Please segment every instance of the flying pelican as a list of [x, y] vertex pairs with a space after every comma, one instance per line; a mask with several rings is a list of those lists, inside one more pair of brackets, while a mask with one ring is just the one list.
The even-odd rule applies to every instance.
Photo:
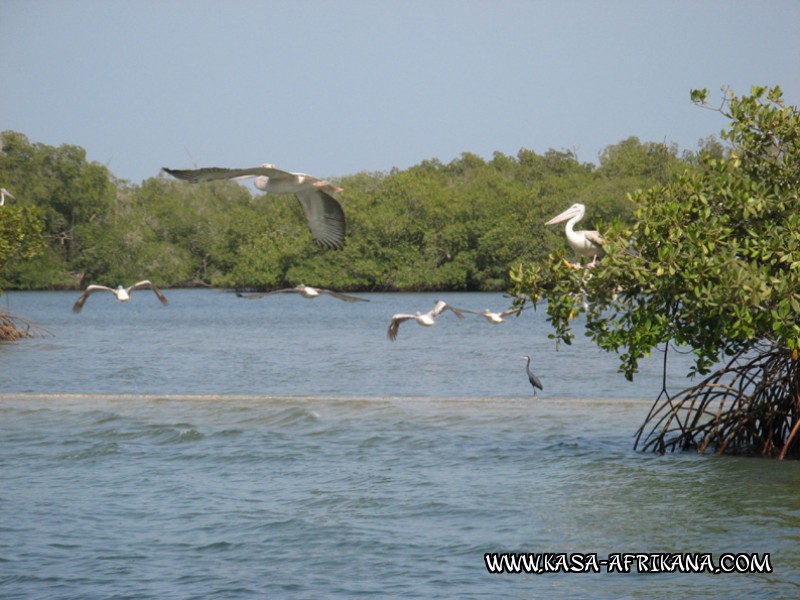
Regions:
[[[597, 258], [604, 256], [604, 251], [602, 247], [603, 240], [598, 231], [590, 230], [591, 231], [582, 230], [576, 231], [573, 229], [574, 225], [582, 219], [585, 213], [585, 205], [577, 203], [544, 224], [550, 225], [562, 222], [568, 220], [565, 229], [568, 243], [577, 254], [583, 256], [593, 256], [593, 260], [586, 267], [593, 267], [596, 263]], [[580, 268], [579, 262], [570, 266], [576, 268]]]
[[281, 193], [293, 193], [300, 203], [315, 242], [318, 246], [333, 249], [343, 249], [345, 234], [345, 216], [341, 206], [333, 195], [343, 190], [327, 182], [306, 174], [283, 171], [270, 164], [266, 164], [253, 168], [220, 168], [214, 167], [189, 170], [162, 169], [175, 178], [195, 183], [223, 179], [243, 179], [255, 177], [255, 186], [264, 192]]
[[163, 305], [167, 306], [168, 302], [166, 298], [159, 289], [148, 280], [142, 280], [126, 288], [120, 285], [116, 289], [100, 285], [89, 285], [75, 303], [72, 309], [73, 313], [79, 313], [82, 309], [88, 297], [93, 293], [97, 291], [108, 291], [114, 293], [117, 298], [120, 302], [127, 302], [132, 292], [137, 289], [148, 288], [152, 289]]
[[0, 206], [4, 206], [6, 197], [8, 196], [9, 198], [16, 199], [8, 190], [4, 188], [0, 188]]
[[490, 311], [488, 308], [481, 312], [465, 310], [461, 309], [464, 312], [475, 314], [482, 316], [490, 323], [497, 324], [505, 322], [505, 317], [515, 313], [518, 314], [526, 307], [521, 307], [517, 308], [513, 307], [501, 312]]
[[250, 299], [255, 299], [260, 298], [274, 294], [283, 293], [298, 293], [307, 298], [312, 299], [322, 295], [328, 295], [341, 300], [349, 302], [370, 301], [363, 298], [352, 296], [330, 290], [308, 286], [301, 284], [293, 288], [280, 289], [265, 293], [250, 294], [246, 295], [237, 292], [238, 297]]
[[531, 361], [530, 356], [522, 356], [521, 358], [527, 359], [527, 371], [528, 377], [533, 389], [534, 396], [536, 396], [536, 388], [543, 390], [543, 386], [540, 380], [532, 370], [530, 366]]
[[462, 310], [454, 307], [439, 299], [431, 311], [422, 314], [418, 311], [414, 314], [410, 314], [400, 313], [393, 315], [388, 328], [387, 337], [392, 341], [396, 340], [398, 333], [400, 323], [414, 318], [420, 325], [428, 327], [435, 325], [435, 319], [446, 310], [450, 310], [461, 320], [463, 320]]

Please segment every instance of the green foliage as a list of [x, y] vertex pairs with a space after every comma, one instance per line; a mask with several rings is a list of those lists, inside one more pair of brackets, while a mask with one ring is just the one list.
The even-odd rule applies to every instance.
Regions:
[[673, 148], [629, 138], [604, 150], [600, 167], [579, 162], [573, 153], [551, 150], [542, 155], [523, 148], [515, 157], [496, 152], [489, 161], [468, 152], [446, 164], [432, 158], [410, 168], [383, 173], [358, 173], [335, 181], [346, 190], [339, 196], [347, 215], [347, 242], [344, 250], [334, 252], [314, 247], [298, 202], [289, 195], [255, 195], [236, 181], [191, 185], [163, 176], [132, 185], [114, 179], [104, 166], [86, 161], [84, 150], [76, 147], [32, 144], [21, 134], [5, 131], [0, 159], [0, 179], [26, 205], [40, 208], [48, 248], [40, 258], [18, 262], [2, 271], [11, 286], [19, 288], [80, 287], [92, 282], [114, 286], [147, 277], [163, 287], [205, 285], [264, 289], [306, 283], [346, 290], [506, 290], [509, 284], [508, 270], [518, 262], [542, 261], [553, 248], [564, 246], [563, 229], [545, 228], [544, 222], [577, 200], [590, 204], [590, 218], [599, 222], [630, 221], [633, 210], [625, 192], [659, 183], [681, 163]]
[[[10, 264], [24, 263], [41, 255], [46, 247], [42, 233], [42, 219], [41, 214], [35, 207], [22, 207], [10, 204], [0, 206], [0, 273], [5, 272]], [[0, 340], [10, 341], [32, 336], [36, 334], [38, 328], [25, 319], [0, 310]], [[6, 282], [0, 280], [0, 295]]]
[[33, 259], [39, 256], [44, 252], [45, 246], [44, 238], [42, 234], [42, 216], [40, 211], [34, 207], [23, 207], [11, 204], [0, 207], [0, 273], [4, 272], [9, 263], [13, 264]]
[[[736, 356], [764, 341], [797, 357], [800, 346], [800, 214], [800, 153], [797, 142], [800, 131], [800, 115], [796, 107], [785, 105], [779, 88], [753, 88], [751, 95], [739, 98], [728, 92], [719, 109], [730, 121], [721, 138], [730, 144], [729, 152], [702, 152], [678, 177], [668, 177], [664, 183], [631, 194], [636, 207], [634, 224], [612, 224], [604, 231], [606, 255], [595, 269], [573, 270], [562, 263], [563, 252], [552, 253], [546, 260], [530, 267], [518, 267], [512, 274], [517, 292], [529, 294], [534, 301], [546, 299], [548, 316], [555, 329], [554, 337], [568, 344], [572, 337], [570, 323], [576, 314], [586, 312], [587, 334], [603, 348], [620, 353], [621, 369], [629, 379], [637, 371], [639, 359], [648, 355], [653, 348], [670, 340], [690, 346], [696, 355], [695, 370], [704, 374], [722, 355]], [[692, 92], [692, 100], [705, 108], [708, 94], [705, 90]]]

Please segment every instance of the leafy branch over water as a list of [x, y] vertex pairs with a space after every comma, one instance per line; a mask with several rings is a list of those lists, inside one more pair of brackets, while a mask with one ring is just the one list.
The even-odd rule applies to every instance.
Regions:
[[[722, 453], [758, 453], [770, 456], [800, 455], [797, 384], [800, 346], [800, 227], [800, 114], [796, 107], [785, 105], [780, 88], [754, 87], [749, 96], [738, 97], [728, 90], [718, 110], [730, 121], [721, 138], [731, 144], [724, 154], [701, 153], [698, 164], [664, 184], [631, 194], [636, 206], [634, 224], [614, 223], [604, 231], [606, 256], [595, 269], [573, 270], [562, 265], [563, 253], [552, 253], [547, 260], [512, 272], [517, 293], [548, 300], [547, 311], [557, 339], [569, 343], [572, 337], [570, 322], [576, 314], [586, 312], [588, 334], [601, 348], [619, 353], [621, 370], [630, 380], [638, 370], [638, 361], [659, 345], [671, 343], [690, 347], [695, 355], [694, 374], [707, 374], [715, 363], [725, 357], [754, 357], [742, 366], [736, 359], [712, 377], [683, 392], [678, 406], [667, 396], [650, 416], [658, 419], [644, 445], [656, 451], [693, 447], [702, 452], [711, 447]], [[707, 90], [693, 91], [691, 100], [706, 108]], [[665, 427], [658, 428], [664, 415], [669, 415]]]

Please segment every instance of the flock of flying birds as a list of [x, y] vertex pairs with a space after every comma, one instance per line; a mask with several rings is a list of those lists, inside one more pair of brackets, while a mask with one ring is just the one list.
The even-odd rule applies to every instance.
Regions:
[[[168, 174], [178, 179], [194, 183], [226, 179], [238, 180], [255, 178], [255, 187], [264, 192], [294, 194], [301, 207], [315, 244], [327, 249], [343, 249], [345, 241], [345, 217], [343, 209], [335, 197], [342, 189], [328, 182], [306, 174], [281, 171], [270, 163], [251, 168], [203, 168], [187, 170], [163, 169]], [[603, 254], [602, 239], [597, 231], [574, 231], [574, 225], [584, 217], [585, 209], [584, 204], [575, 204], [546, 223], [550, 225], [567, 221], [565, 230], [568, 243], [579, 256], [591, 257], [592, 261], [583, 267], [580, 262], [570, 263], [573, 268], [591, 268]], [[494, 312], [487, 309], [481, 312], [458, 308], [439, 299], [429, 312], [399, 313], [392, 316], [386, 336], [392, 341], [396, 340], [401, 322], [413, 320], [425, 327], [434, 325], [436, 319], [446, 311], [451, 312], [462, 321], [464, 313], [481, 315], [490, 323], [499, 324], [509, 315], [520, 312], [524, 307], [510, 308], [501, 312]], [[142, 280], [128, 287], [113, 288], [101, 285], [89, 285], [73, 305], [73, 312], [80, 313], [89, 296], [98, 291], [112, 292], [120, 302], [129, 301], [132, 291], [150, 288], [165, 307], [168, 303], [167, 298], [150, 280]], [[240, 297], [254, 299], [281, 293], [297, 293], [306, 298], [315, 298], [321, 295], [328, 295], [347, 302], [360, 302], [369, 300], [325, 289], [315, 288], [301, 284], [295, 287], [254, 294], [236, 294]], [[527, 361], [527, 373], [535, 395], [537, 389], [543, 389], [541, 382], [531, 369], [529, 356], [523, 356]], [[0, 207], [5, 204], [6, 197], [16, 199], [8, 190], [0, 187]]]

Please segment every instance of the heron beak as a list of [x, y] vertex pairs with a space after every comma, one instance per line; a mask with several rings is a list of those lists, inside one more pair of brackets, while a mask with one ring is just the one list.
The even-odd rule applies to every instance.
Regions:
[[576, 210], [571, 207], [564, 211], [555, 217], [546, 222], [545, 225], [551, 225], [559, 223], [563, 221], [567, 220], [572, 217], [576, 214]]

